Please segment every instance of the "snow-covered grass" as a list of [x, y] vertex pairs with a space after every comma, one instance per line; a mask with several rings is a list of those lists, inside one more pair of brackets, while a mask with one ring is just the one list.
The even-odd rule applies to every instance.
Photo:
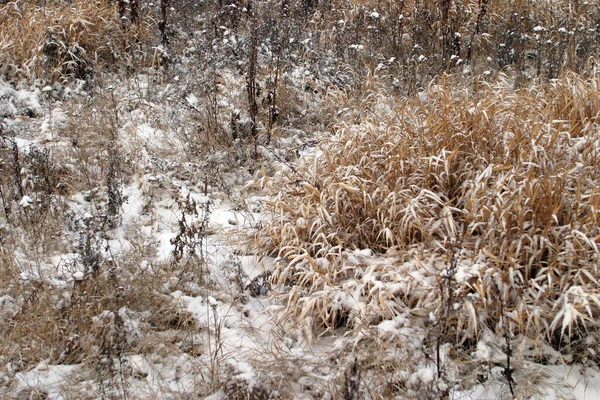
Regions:
[[474, 347], [490, 328], [498, 334], [510, 356], [521, 339], [536, 347], [550, 346], [562, 352], [569, 362], [598, 362], [600, 299], [598, 284], [600, 197], [597, 163], [600, 140], [597, 119], [600, 114], [597, 76], [587, 79], [568, 73], [557, 81], [517, 91], [504, 80], [474, 90], [462, 88], [450, 80], [436, 83], [415, 99], [399, 99], [382, 89], [367, 90], [359, 116], [351, 122], [342, 113], [331, 138], [322, 140], [312, 156], [304, 158], [294, 173], [288, 170], [257, 181], [273, 195], [269, 205], [273, 218], [257, 236], [261, 247], [280, 256], [272, 280], [277, 297], [285, 306], [279, 315], [310, 340], [343, 328], [359, 340], [398, 341], [399, 333], [379, 334], [364, 332], [387, 332], [396, 317], [408, 317], [425, 328], [424, 334], [437, 338], [429, 344], [438, 379], [450, 373], [438, 353], [446, 345], [454, 360], [473, 357]]
[[[593, 62], [599, 7], [593, 2], [494, 2], [469, 0], [448, 2], [293, 1], [231, 2], [174, 0], [150, 2], [129, 1], [105, 2], [14, 0], [0, 4], [0, 348], [0, 398], [260, 399], [367, 398], [598, 398], [598, 161], [598, 81]], [[250, 34], [259, 23], [256, 73], [257, 137], [253, 137], [248, 103]], [[157, 26], [165, 16], [165, 43]], [[561, 73], [569, 68], [583, 74]]]

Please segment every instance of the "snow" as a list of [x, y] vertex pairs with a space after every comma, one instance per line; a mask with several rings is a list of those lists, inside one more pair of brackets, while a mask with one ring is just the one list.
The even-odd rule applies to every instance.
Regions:
[[415, 374], [418, 379], [425, 384], [427, 384], [433, 381], [436, 375], [434, 370], [433, 367], [428, 367], [426, 368], [422, 368], [418, 370]]
[[186, 98], [187, 103], [191, 106], [195, 108], [198, 108], [200, 104], [200, 103], [197, 97], [193, 94], [189, 94]]
[[157, 129], [147, 124], [141, 124], [143, 125], [139, 125], [136, 129], [136, 133], [139, 138], [144, 140], [147, 141], [151, 141], [157, 137], [157, 136], [162, 133]]
[[483, 341], [479, 341], [477, 344], [477, 349], [475, 355], [475, 356], [478, 360], [489, 361], [491, 357], [492, 351], [492, 349]]
[[360, 258], [361, 257], [372, 257], [373, 255], [373, 251], [370, 249], [364, 249], [360, 250], [355, 250], [353, 254]]
[[542, 370], [544, 374], [548, 376], [545, 387], [545, 394], [544, 400], [556, 400], [571, 396], [575, 399], [580, 400], [590, 400], [600, 398], [600, 372], [594, 369], [588, 368], [586, 369], [580, 366], [552, 365], [554, 366], [545, 366]]
[[213, 296], [208, 296], [207, 300], [209, 305], [212, 307], [216, 307], [218, 304], [218, 303], [215, 298], [211, 297]]
[[8, 315], [14, 315], [18, 312], [19, 308], [15, 300], [12, 296], [6, 295], [2, 295], [4, 296], [0, 296], [0, 318], [1, 320], [3, 316]]
[[[540, 395], [535, 397], [541, 400], [557, 400], [561, 399], [588, 400], [596, 399], [600, 398], [600, 374], [597, 370], [591, 369], [585, 369], [580, 366], [573, 366], [557, 365], [545, 366], [537, 364], [531, 366], [529, 373], [533, 376], [544, 377], [544, 384], [539, 387]], [[486, 385], [481, 384], [468, 391], [456, 391], [452, 393], [451, 399], [457, 400], [461, 399], [466, 400], [508, 399], [512, 398], [506, 384], [506, 379], [500, 371], [500, 381], [504, 378], [504, 383], [494, 381]]]
[[30, 196], [26, 195], [24, 196], [23, 196], [19, 202], [19, 205], [24, 208], [30, 208], [34, 201], [33, 200]]
[[77, 280], [75, 281], [79, 281], [83, 280], [85, 273], [81, 271], [78, 271], [73, 274], [73, 279]]
[[251, 366], [246, 362], [242, 362], [231, 360], [228, 362], [240, 373], [235, 376], [238, 378], [240, 378], [252, 384], [256, 380], [256, 375]]
[[392, 320], [388, 320], [381, 322], [377, 327], [380, 331], [385, 332], [395, 332], [398, 327], [398, 323], [396, 321]]
[[203, 400], [223, 400], [227, 399], [227, 397], [226, 393], [221, 390], [218, 391], [204, 398], [206, 399]]
[[24, 90], [15, 90], [12, 85], [4, 81], [4, 79], [0, 78], [0, 118], [19, 116], [37, 116], [42, 114], [42, 109], [39, 100], [40, 93], [39, 89], [31, 91], [23, 89]]
[[62, 386], [70, 380], [81, 381], [82, 377], [78, 373], [82, 368], [77, 365], [51, 365], [46, 361], [42, 361], [31, 371], [17, 373], [15, 377], [16, 384], [22, 388], [39, 388], [47, 393], [47, 399], [64, 399]]

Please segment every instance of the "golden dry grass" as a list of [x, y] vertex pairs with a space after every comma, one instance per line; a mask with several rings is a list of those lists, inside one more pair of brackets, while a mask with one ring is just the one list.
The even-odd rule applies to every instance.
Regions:
[[[272, 194], [273, 221], [267, 225], [260, 244], [269, 251], [278, 251], [282, 258], [272, 281], [288, 304], [283, 317], [293, 318], [309, 335], [343, 325], [357, 327], [387, 319], [407, 310], [416, 315], [440, 314], [444, 276], [457, 250], [458, 267], [469, 270], [467, 277], [450, 281], [460, 306], [453, 321], [460, 340], [475, 336], [486, 327], [493, 327], [500, 322], [500, 301], [514, 329], [531, 337], [543, 336], [556, 345], [597, 330], [600, 312], [599, 261], [600, 180], [599, 159], [600, 142], [598, 89], [599, 77], [585, 79], [569, 72], [553, 83], [514, 91], [512, 82], [501, 78], [493, 84], [482, 83], [476, 91], [460, 87], [448, 77], [433, 85], [417, 99], [397, 99], [372, 82], [354, 115], [340, 114], [333, 138], [323, 140], [313, 154], [298, 166], [301, 176], [284, 172], [260, 181]], [[368, 248], [389, 257], [379, 258], [351, 251]]]
[[112, 63], [124, 55], [127, 48], [145, 37], [149, 33], [145, 23], [138, 26], [127, 26], [119, 20], [116, 3], [101, 1], [85, 1], [81, 0], [52, 2], [38, 7], [34, 1], [19, 0], [0, 5], [0, 50], [0, 61], [4, 67], [2, 73], [18, 77], [55, 79], [66, 76], [82, 77], [86, 72], [86, 68], [91, 68], [96, 62]]

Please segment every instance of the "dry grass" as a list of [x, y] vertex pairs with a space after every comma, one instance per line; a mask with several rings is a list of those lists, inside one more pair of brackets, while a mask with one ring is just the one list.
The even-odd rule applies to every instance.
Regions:
[[37, 6], [34, 1], [20, 0], [9, 2], [0, 6], [0, 19], [2, 26], [0, 33], [0, 62], [4, 66], [2, 74], [28, 78], [42, 78], [53, 80], [64, 77], [83, 78], [96, 63], [112, 64], [118, 59], [126, 55], [126, 51], [148, 35], [148, 28], [145, 23], [129, 26], [121, 22], [118, 15], [116, 3], [100, 1], [87, 1], [77, 0], [70, 2], [62, 1], [52, 2], [43, 6]]
[[[481, 84], [477, 91], [462, 89], [449, 78], [431, 86], [420, 99], [397, 99], [371, 82], [359, 111], [351, 115], [340, 114], [333, 138], [323, 140], [314, 154], [299, 166], [301, 175], [283, 172], [260, 182], [272, 192], [274, 219], [266, 228], [262, 246], [282, 256], [272, 280], [287, 304], [285, 316], [297, 322], [309, 336], [341, 326], [362, 327], [409, 311], [414, 315], [445, 315], [444, 287], [450, 285], [457, 307], [451, 319], [459, 342], [476, 337], [484, 328], [500, 328], [501, 313], [506, 313], [511, 331], [534, 338], [540, 335], [559, 348], [583, 339], [597, 330], [600, 304], [598, 281], [600, 198], [598, 104], [598, 76], [587, 79], [570, 73], [551, 83], [517, 91], [503, 78], [492, 84]], [[356, 249], [371, 249], [388, 257], [374, 257]]]
[[[569, 345], [576, 360], [599, 361], [593, 347], [600, 315], [598, 147], [599, 77], [562, 73], [566, 69], [583, 70], [595, 64], [598, 8], [594, 1], [573, 7], [570, 1], [415, 1], [387, 2], [362, 1], [296, 2], [284, 13], [283, 2], [257, 4], [264, 41], [259, 58], [263, 94], [257, 121], [278, 139], [287, 139], [287, 126], [313, 131], [332, 122], [333, 137], [322, 140], [318, 149], [294, 171], [284, 171], [260, 183], [272, 193], [274, 218], [260, 234], [261, 249], [281, 255], [271, 282], [285, 306], [281, 315], [310, 338], [341, 328], [350, 328], [338, 374], [319, 391], [351, 393], [359, 375], [374, 388], [371, 397], [439, 398], [443, 391], [433, 383], [410, 380], [422, 368], [431, 366], [436, 338], [454, 360], [443, 365], [445, 382], [483, 365], [472, 357], [475, 344], [493, 330], [545, 341], [562, 350]], [[169, 291], [189, 290], [196, 296], [209, 286], [203, 261], [139, 266], [153, 259], [153, 232], [131, 224], [125, 233], [133, 249], [115, 260], [100, 252], [110, 235], [102, 220], [114, 122], [115, 100], [93, 89], [94, 101], [70, 109], [71, 118], [57, 140], [72, 139], [54, 148], [46, 168], [32, 157], [21, 159], [24, 177], [34, 176], [24, 193], [17, 193], [19, 167], [8, 144], [0, 147], [0, 161], [8, 172], [0, 181], [12, 209], [4, 212], [0, 253], [0, 337], [0, 358], [16, 372], [30, 369], [42, 360], [58, 363], [79, 363], [115, 378], [110, 362], [124, 355], [186, 352], [195, 358], [208, 349], [207, 387], [222, 387], [230, 397], [266, 396], [275, 379], [253, 389], [233, 379], [219, 381], [218, 373], [238, 374], [221, 367], [210, 344], [221, 346], [220, 325], [206, 326], [206, 343], [178, 349], [176, 343], [203, 327]], [[114, 2], [55, 1], [38, 8], [31, 0], [19, 0], [0, 5], [0, 74], [9, 78], [52, 80], [89, 77], [94, 68], [132, 66], [149, 32], [146, 16], [139, 27], [122, 21]], [[227, 128], [232, 106], [245, 109], [242, 74], [219, 83], [216, 72], [204, 89], [190, 88], [202, 98], [194, 105], [152, 110], [156, 125], [177, 135], [192, 158], [227, 147], [231, 162], [232, 174], [239, 175], [239, 166], [259, 164], [243, 139], [234, 147]], [[197, 19], [201, 39], [172, 25], [173, 42], [186, 47], [199, 76], [223, 68], [244, 70], [247, 13], [218, 8], [214, 1], [189, 19]], [[123, 178], [146, 173], [138, 160], [146, 156], [142, 139], [121, 148], [122, 164], [118, 166]], [[66, 196], [81, 193], [95, 217], [73, 214]], [[440, 78], [417, 98], [400, 97], [445, 72], [461, 73], [463, 79]], [[160, 80], [184, 70], [175, 45], [171, 45], [172, 65], [161, 65]], [[269, 113], [269, 90], [275, 94], [281, 115], [275, 124]], [[26, 193], [47, 208], [26, 209], [17, 205]], [[73, 253], [72, 265], [52, 265], [52, 255]], [[159, 162], [174, 156], [174, 149], [154, 153]], [[159, 100], [158, 96], [140, 93], [140, 104]], [[285, 349], [273, 356], [285, 367]], [[74, 280], [73, 271], [86, 271], [83, 280]], [[294, 141], [274, 141], [275, 148]], [[275, 67], [283, 75], [274, 83]], [[152, 215], [153, 197], [145, 205]], [[99, 87], [107, 75], [97, 74]], [[87, 236], [90, 243], [72, 243]], [[362, 385], [361, 396], [372, 390]], [[517, 91], [529, 81], [536, 84]]]

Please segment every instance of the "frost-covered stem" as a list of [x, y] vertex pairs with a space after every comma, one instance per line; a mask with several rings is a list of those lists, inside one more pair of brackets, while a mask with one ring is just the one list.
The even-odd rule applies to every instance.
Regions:
[[452, 260], [450, 266], [446, 269], [445, 274], [445, 279], [447, 282], [446, 288], [447, 294], [446, 299], [447, 297], [446, 312], [446, 317], [448, 317], [452, 310], [454, 297], [453, 294], [454, 294], [451, 286], [451, 282], [453, 279], [457, 269], [459, 251], [455, 248], [453, 248], [452, 253]]
[[123, 202], [121, 190], [120, 173], [120, 160], [117, 141], [119, 121], [119, 117], [117, 108], [117, 104], [114, 97], [114, 92], [111, 91], [111, 97], [113, 105], [114, 115], [114, 119], [112, 123], [108, 148], [108, 157], [107, 188], [108, 194], [107, 213], [108, 227], [115, 228], [120, 209]]
[[83, 245], [80, 256], [82, 260], [82, 262], [86, 269], [86, 271], [90, 271], [95, 277], [100, 271], [100, 261], [101, 257], [94, 246], [92, 239], [97, 232], [94, 232], [92, 227], [89, 222], [85, 222], [85, 233], [81, 234], [81, 241]]
[[280, 57], [278, 57], [276, 63], [275, 74], [273, 82], [273, 87], [271, 91], [271, 97], [269, 103], [269, 127], [268, 131], [267, 144], [270, 144], [271, 140], [272, 131], [273, 127], [278, 115], [277, 104], [277, 90], [279, 73], [280, 63]]
[[119, 375], [122, 391], [123, 399], [127, 399], [128, 395], [125, 378], [124, 365], [127, 361], [124, 357], [124, 348], [123, 344], [127, 342], [126, 333], [124, 322], [119, 313], [119, 311], [123, 305], [123, 301], [124, 287], [119, 286], [115, 276], [113, 275], [114, 282], [117, 286], [115, 289], [115, 337], [117, 356], [119, 364]]
[[[6, 199], [5, 199], [3, 186], [4, 185], [0, 184], [0, 198], [2, 201], [2, 209], [4, 213], [5, 218], [8, 220], [8, 216], [9, 208], [8, 210]], [[1, 236], [0, 234], [0, 238], [1, 240]], [[0, 243], [1, 245], [1, 241], [0, 239]]]
[[221, 339], [221, 325], [219, 324], [217, 307], [218, 306], [214, 305], [212, 306], [213, 310], [213, 317], [214, 321], [216, 338], [215, 347], [214, 357], [217, 362], [217, 366], [219, 357], [218, 359], [219, 352], [221, 349], [222, 342]]
[[[507, 380], [512, 397], [515, 398], [514, 385], [514, 380], [512, 376], [513, 371], [511, 366], [512, 348], [510, 334], [511, 336], [510, 330], [505, 313], [504, 304], [505, 300], [504, 296], [500, 296], [499, 306], [500, 308], [500, 323], [502, 327], [503, 334], [502, 335], [505, 341], [506, 347], [506, 366], [504, 370], [504, 374]], [[500, 290], [500, 286], [497, 282], [493, 281], [494, 286], [499, 295], [503, 292]]]
[[205, 240], [205, 236], [210, 220], [210, 215], [211, 211], [210, 208], [211, 202], [208, 198], [208, 175], [206, 173], [204, 183], [204, 195], [207, 200], [204, 205], [204, 212], [201, 230], [202, 233], [200, 246], [201, 252], [201, 270], [200, 272], [202, 277], [204, 277], [204, 267], [207, 263], [205, 259], [205, 255], [208, 256], [208, 240]]
[[471, 33], [468, 46], [468, 50], [467, 59], [470, 64], [472, 57], [472, 45], [476, 34], [480, 33], [481, 25], [483, 19], [487, 13], [487, 7], [490, 0], [479, 0], [479, 11], [474, 29]]
[[542, 65], [542, 56], [543, 48], [541, 44], [540, 36], [542, 36], [538, 33], [535, 34], [536, 42], [536, 49], [538, 56], [536, 61], [537, 75], [539, 77], [541, 77]]
[[439, 4], [441, 15], [441, 29], [443, 30], [441, 35], [442, 41], [442, 59], [443, 69], [447, 68], [450, 58], [452, 34], [452, 28], [449, 22], [450, 0], [441, 0]]
[[[310, 182], [310, 179], [303, 175], [301, 171], [295, 166], [291, 162], [287, 161], [278, 154], [268, 147], [264, 146], [262, 148], [270, 153], [272, 157], [285, 166], [302, 181]], [[319, 181], [313, 182], [316, 188], [320, 186]]]
[[109, 221], [109, 226], [115, 227], [116, 223], [116, 218], [118, 215], [122, 202], [122, 198], [120, 188], [118, 165], [117, 157], [115, 152], [110, 152], [109, 167], [107, 178], [108, 197], [107, 214]]
[[[114, 316], [114, 330], [111, 331], [109, 340], [104, 342], [102, 351], [107, 359], [107, 364], [110, 380], [112, 381], [114, 377], [114, 372], [119, 374], [117, 386], [120, 385], [121, 392], [120, 394], [122, 399], [129, 399], [125, 375], [124, 366], [127, 361], [124, 356], [127, 339], [127, 332], [125, 328], [125, 324], [119, 312], [125, 305], [124, 300], [125, 288], [119, 284], [119, 280], [117, 274], [118, 265], [114, 255], [109, 251], [111, 255], [110, 267], [108, 270], [108, 277], [113, 288], [114, 292], [112, 304], [110, 306], [110, 311]], [[113, 358], [114, 353], [118, 362], [118, 373], [115, 369]]]
[[438, 379], [441, 379], [442, 375], [441, 358], [441, 334], [438, 334], [436, 341], [436, 363]]
[[504, 299], [501, 299], [500, 304], [500, 316], [503, 327], [503, 335], [505, 340], [506, 346], [506, 360], [505, 375], [507, 379], [510, 391], [513, 398], [515, 398], [515, 394], [513, 386], [513, 382], [511, 362], [512, 352], [509, 327], [506, 321], [506, 318], [504, 310]]
[[12, 141], [13, 159], [14, 173], [15, 183], [17, 191], [19, 198], [22, 198], [24, 195], [22, 184], [21, 169], [19, 154], [18, 146], [16, 141]]
[[163, 45], [167, 45], [168, 43], [168, 39], [166, 33], [168, 10], [170, 4], [170, 0], [161, 0], [160, 4], [161, 12], [161, 20], [158, 25], [161, 33], [161, 38]]
[[355, 357], [353, 362], [349, 369], [346, 370], [343, 391], [343, 398], [349, 400], [358, 400], [360, 397], [360, 386], [361, 372], [359, 368], [359, 364], [357, 358]]
[[[217, 94], [217, 90], [210, 90], [207, 96], [206, 111], [206, 116], [202, 111], [198, 111], [202, 116], [206, 118], [206, 122], [207, 132], [210, 136], [211, 133], [216, 143], [219, 139], [218, 134], [220, 129], [219, 118], [219, 103]], [[216, 78], [216, 73], [213, 71], [211, 71], [213, 82], [213, 87], [217, 87]], [[191, 108], [195, 109], [194, 107]]]
[[505, 338], [507, 349], [506, 353], [507, 359], [507, 364], [505, 372], [511, 394], [514, 399], [515, 395], [513, 384], [512, 372], [511, 361], [512, 351], [511, 342], [509, 336], [508, 330], [505, 330]]
[[218, 320], [218, 313], [216, 300], [210, 296], [206, 300], [207, 312], [210, 321], [210, 310], [212, 310], [214, 327], [215, 331], [214, 352], [212, 347], [210, 330], [209, 328], [208, 335], [208, 347], [211, 355], [210, 359], [211, 365], [211, 373], [213, 380], [218, 379], [219, 367], [219, 359], [218, 354], [221, 349], [222, 342], [221, 341], [221, 327]]
[[448, 324], [448, 320], [453, 309], [453, 301], [454, 299], [452, 285], [452, 281], [456, 272], [457, 268], [461, 245], [458, 241], [457, 243], [453, 243], [450, 251], [451, 259], [450, 263], [442, 272], [440, 283], [440, 290], [442, 298], [441, 305], [443, 309], [441, 319], [439, 322], [441, 329], [438, 335], [436, 343], [436, 360], [438, 376], [438, 380], [442, 377], [443, 373], [441, 362], [441, 353], [442, 335], [446, 335], [449, 327]]
[[251, 134], [255, 149], [255, 154], [258, 155], [257, 146], [256, 118], [258, 113], [258, 108], [256, 100], [256, 79], [257, 63], [258, 41], [258, 33], [257, 20], [255, 16], [252, 17], [252, 28], [250, 48], [248, 73], [247, 78], [247, 94], [249, 106], [249, 112], [252, 124], [251, 129]]
[[38, 282], [36, 286], [30, 294], [23, 302], [23, 304], [19, 310], [14, 315], [12, 319], [16, 321], [20, 316], [27, 313], [28, 307], [29, 305], [33, 305], [37, 297], [38, 292], [42, 289], [44, 288], [44, 284], [42, 281]]
[[125, 17], [126, 11], [126, 1], [124, 0], [117, 0], [119, 16], [122, 22], [125, 20], [126, 16]]
[[139, 19], [139, 7], [138, 0], [130, 0], [130, 8], [131, 22], [134, 24], [139, 24], [140, 20]]
[[115, 129], [118, 129], [119, 123], [119, 116], [118, 112], [117, 103], [114, 96], [114, 90], [111, 89], [113, 88], [109, 88], [111, 96], [111, 100], [113, 105], [114, 118], [113, 129], [113, 136], [111, 139], [115, 138], [116, 134], [116, 133]]

